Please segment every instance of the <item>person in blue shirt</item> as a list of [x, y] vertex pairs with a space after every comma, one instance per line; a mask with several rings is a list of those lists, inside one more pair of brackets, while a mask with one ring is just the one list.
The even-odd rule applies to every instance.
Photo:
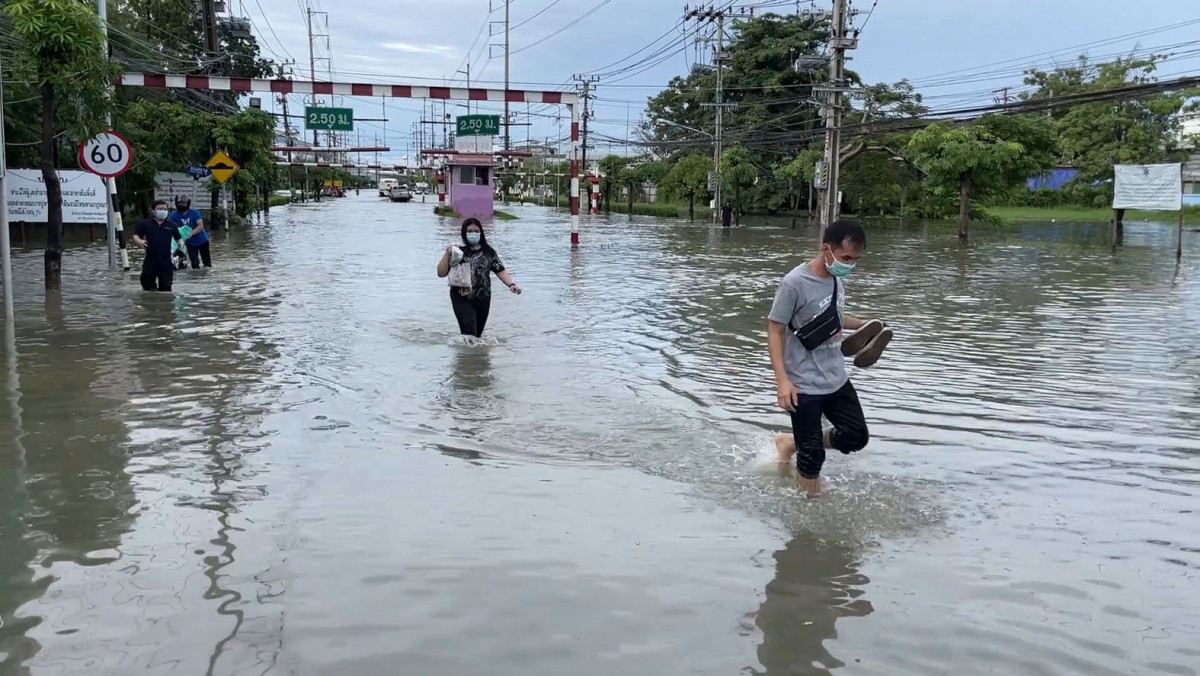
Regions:
[[210, 241], [207, 233], [202, 215], [199, 211], [191, 208], [191, 201], [189, 197], [180, 195], [176, 197], [175, 205], [176, 209], [170, 216], [170, 220], [174, 221], [180, 225], [192, 228], [192, 234], [185, 242], [192, 269], [199, 269], [202, 260], [204, 267], [211, 267]]

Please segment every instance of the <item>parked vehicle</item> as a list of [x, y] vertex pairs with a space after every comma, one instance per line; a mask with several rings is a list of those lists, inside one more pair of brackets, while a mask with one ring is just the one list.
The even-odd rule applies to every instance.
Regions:
[[407, 184], [399, 184], [392, 187], [389, 192], [389, 197], [392, 202], [409, 202], [412, 198], [412, 194]]

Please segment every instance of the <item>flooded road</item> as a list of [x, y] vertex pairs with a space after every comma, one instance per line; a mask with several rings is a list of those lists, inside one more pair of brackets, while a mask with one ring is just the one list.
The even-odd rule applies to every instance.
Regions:
[[626, 674], [1200, 674], [1200, 236], [1188, 234], [1182, 267], [1175, 268], [1173, 228], [1128, 223], [1125, 249], [1109, 255], [1102, 226], [1033, 224], [1020, 233], [981, 235], [962, 253], [950, 229], [873, 229], [868, 256], [848, 286], [851, 313], [885, 318], [898, 335], [877, 367], [853, 373], [874, 436], [867, 450], [826, 464], [833, 491], [820, 502], [805, 501], [763, 465], [785, 416], [773, 408], [764, 319], [780, 276], [814, 249], [811, 236], [777, 222], [725, 231], [651, 219], [583, 219], [583, 249], [570, 252], [565, 219], [540, 208], [511, 207], [521, 220], [492, 226], [488, 236], [526, 292], [517, 298], [497, 284], [487, 347], [462, 347], [436, 260], [459, 226], [431, 215], [432, 204], [394, 204], [367, 195], [277, 209], [267, 223], [215, 235], [213, 270], [178, 273], [174, 295], [145, 295], [134, 276], [113, 284], [102, 244], [68, 252], [62, 302], [43, 300], [40, 252], [18, 253], [16, 355], [7, 352], [0, 432], [0, 674], [599, 675]]

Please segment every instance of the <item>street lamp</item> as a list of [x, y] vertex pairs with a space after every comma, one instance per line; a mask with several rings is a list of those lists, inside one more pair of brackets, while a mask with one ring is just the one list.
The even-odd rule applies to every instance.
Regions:
[[673, 122], [672, 121], [660, 118], [656, 121], [661, 124], [678, 128], [700, 134], [715, 140], [715, 135], [705, 131], [681, 124]]

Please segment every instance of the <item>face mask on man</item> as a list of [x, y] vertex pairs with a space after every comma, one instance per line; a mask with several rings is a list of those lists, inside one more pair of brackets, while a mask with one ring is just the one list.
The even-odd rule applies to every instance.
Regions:
[[160, 221], [165, 221], [169, 215], [167, 209], [158, 209], [154, 212], [155, 214], [155, 218]]
[[830, 251], [832, 262], [826, 262], [825, 264], [828, 272], [835, 277], [842, 278], [848, 277], [853, 271], [856, 264], [852, 263], [845, 263], [838, 260]]
[[477, 232], [468, 232], [466, 235], [466, 239], [467, 243], [473, 246], [478, 245], [481, 239], [481, 234]]

